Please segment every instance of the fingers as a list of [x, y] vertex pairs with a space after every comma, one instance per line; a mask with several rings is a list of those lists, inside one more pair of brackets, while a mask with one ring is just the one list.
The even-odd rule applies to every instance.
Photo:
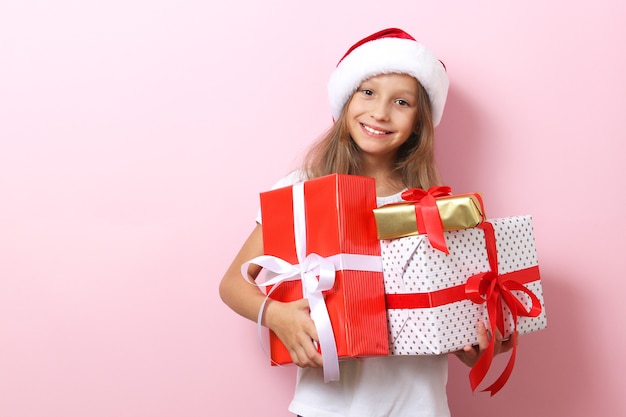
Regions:
[[[489, 346], [492, 336], [490, 331], [486, 326], [484, 322], [480, 321], [476, 324], [478, 339], [478, 345], [467, 345], [462, 348], [464, 349], [454, 352], [454, 353], [462, 362], [471, 367], [475, 364]], [[504, 340], [500, 331], [496, 328], [494, 344], [494, 356], [500, 353], [504, 353], [510, 351], [517, 343], [518, 332], [516, 331], [515, 335]]]
[[473, 366], [478, 359], [479, 355], [478, 346], [465, 345], [462, 350], [457, 351], [453, 352], [462, 362], [468, 366]]
[[479, 350], [481, 352], [485, 350], [489, 346], [489, 342], [491, 338], [490, 332], [486, 327], [483, 321], [478, 321], [476, 326], [477, 330], [477, 335]]
[[321, 367], [323, 363], [322, 356], [317, 348], [318, 344], [318, 340], [316, 330], [313, 325], [312, 328], [308, 328], [307, 331], [297, 334], [295, 343], [290, 350], [292, 360], [297, 366], [304, 367]]
[[515, 337], [512, 337], [512, 336], [507, 339], [503, 340], [500, 346], [500, 353], [502, 353], [510, 351], [518, 342], [518, 332], [516, 331]]
[[313, 342], [309, 341], [298, 345], [290, 351], [291, 357], [294, 364], [300, 367], [322, 367], [322, 358], [320, 353], [316, 350]]
[[268, 309], [266, 314], [272, 329], [282, 342], [289, 352], [293, 363], [302, 367], [318, 367], [322, 366], [322, 357], [317, 348], [318, 337], [316, 327], [310, 316], [308, 300], [301, 299], [293, 302], [283, 303], [275, 302], [270, 305], [271, 309]]
[[[511, 350], [515, 346], [517, 339], [517, 330], [515, 337], [511, 336], [505, 339], [499, 329], [496, 328], [495, 332], [494, 349], [494, 355], [507, 352]], [[481, 352], [487, 348], [492, 336], [490, 331], [486, 328], [485, 324], [481, 321], [477, 324], [478, 332], [478, 337], [480, 349]]]

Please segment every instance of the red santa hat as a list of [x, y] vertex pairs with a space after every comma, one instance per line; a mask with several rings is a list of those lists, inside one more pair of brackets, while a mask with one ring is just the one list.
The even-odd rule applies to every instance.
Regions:
[[361, 40], [351, 47], [339, 62], [331, 75], [328, 86], [330, 104], [333, 117], [338, 118], [344, 106], [361, 82], [376, 75], [394, 73], [408, 74], [417, 79], [427, 92], [431, 103], [433, 123], [436, 127], [441, 120], [449, 86], [449, 82], [444, 65], [433, 53], [401, 29], [391, 28], [375, 33]]

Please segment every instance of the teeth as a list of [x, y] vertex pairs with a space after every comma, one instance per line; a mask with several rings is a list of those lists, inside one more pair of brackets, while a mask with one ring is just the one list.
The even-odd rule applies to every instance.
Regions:
[[384, 131], [379, 131], [370, 127], [366, 125], [363, 125], [364, 129], [373, 134], [377, 134], [380, 135], [388, 133]]

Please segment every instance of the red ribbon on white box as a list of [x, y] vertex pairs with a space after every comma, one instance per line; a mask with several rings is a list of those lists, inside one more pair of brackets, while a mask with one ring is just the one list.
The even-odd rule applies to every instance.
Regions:
[[242, 275], [247, 279], [247, 271], [250, 264], [255, 264], [263, 268], [271, 273], [266, 282], [257, 284], [261, 287], [274, 286], [268, 293], [260, 309], [257, 321], [260, 335], [261, 321], [266, 302], [274, 289], [281, 283], [300, 279], [302, 283], [303, 298], [308, 299], [311, 317], [315, 324], [322, 354], [324, 377], [325, 382], [339, 380], [340, 375], [337, 348], [329, 315], [322, 292], [331, 289], [335, 282], [335, 275], [337, 270], [356, 270], [382, 272], [382, 264], [380, 256], [356, 254], [338, 254], [326, 257], [313, 253], [306, 255], [306, 230], [304, 196], [304, 182], [293, 184], [292, 190], [294, 211], [294, 231], [296, 252], [299, 263], [295, 265], [275, 256], [263, 255], [255, 258], [243, 264], [241, 268]]

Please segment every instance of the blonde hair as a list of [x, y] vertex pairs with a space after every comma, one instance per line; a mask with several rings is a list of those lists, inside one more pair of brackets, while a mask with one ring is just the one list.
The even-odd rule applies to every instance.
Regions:
[[[434, 185], [440, 185], [440, 178], [435, 165], [434, 150], [434, 128], [430, 101], [428, 95], [422, 85], [418, 82], [418, 113], [411, 136], [398, 150], [394, 171], [406, 188], [428, 188]], [[348, 130], [345, 115], [345, 111], [352, 98], [344, 105], [342, 112], [335, 122], [329, 129], [309, 150], [304, 159], [304, 168], [308, 178], [314, 178], [335, 173], [356, 175], [360, 175], [362, 164], [362, 152], [350, 136]]]

